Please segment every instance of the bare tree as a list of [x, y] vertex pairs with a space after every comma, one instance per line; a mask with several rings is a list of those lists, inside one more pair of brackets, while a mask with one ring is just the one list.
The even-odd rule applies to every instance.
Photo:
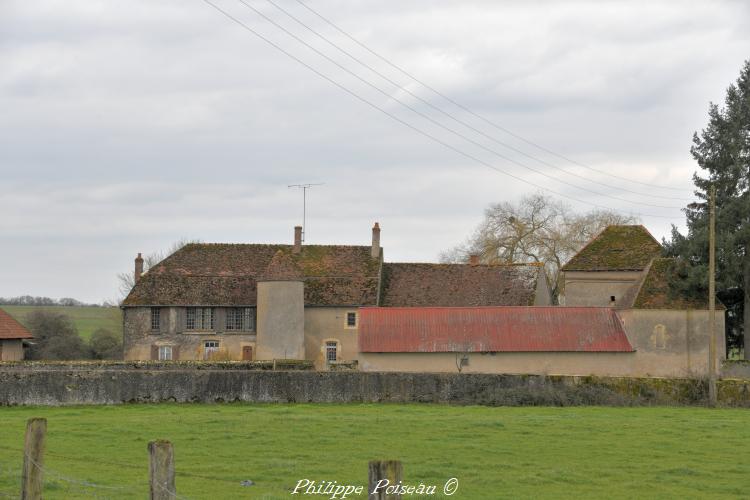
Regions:
[[[185, 246], [192, 243], [200, 243], [200, 240], [190, 240], [184, 238], [173, 243], [167, 250], [150, 253], [144, 257], [144, 274], [152, 267], [156, 265], [166, 258], [179, 250]], [[128, 272], [118, 273], [117, 277], [119, 285], [118, 289], [120, 296], [118, 301], [120, 304], [130, 292], [135, 284], [135, 278], [134, 271]]]
[[638, 223], [638, 218], [621, 215], [613, 211], [597, 210], [582, 214], [573, 212], [570, 206], [543, 194], [538, 193], [524, 198], [517, 204], [505, 202], [492, 205], [486, 209], [484, 219], [469, 239], [464, 243], [441, 254], [440, 259], [444, 262], [466, 262], [471, 254], [478, 255], [483, 263], [521, 263], [538, 262], [544, 264], [555, 302], [562, 292], [561, 267], [595, 235], [609, 225]]

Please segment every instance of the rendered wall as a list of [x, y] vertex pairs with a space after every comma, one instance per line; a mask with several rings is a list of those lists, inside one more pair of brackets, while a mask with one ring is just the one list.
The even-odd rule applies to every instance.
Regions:
[[642, 274], [641, 272], [579, 272], [572, 271], [564, 273], [565, 277], [564, 281], [565, 285], [564, 294], [566, 306], [610, 306], [610, 296], [615, 296], [615, 305], [621, 305], [621, 300], [631, 289]]
[[[692, 379], [646, 379], [458, 374], [323, 372], [296, 371], [278, 372], [234, 370], [149, 370], [141, 369], [119, 370], [5, 370], [0, 364], [0, 405], [48, 405], [180, 402], [198, 402], [211, 403], [236, 401], [285, 403], [290, 402], [348, 403], [355, 402], [436, 403], [482, 405], [673, 405], [677, 404], [702, 405], [707, 401], [707, 385], [705, 381]], [[750, 406], [750, 381], [722, 380], [718, 384], [719, 403], [728, 406]]]
[[22, 341], [21, 339], [6, 339], [4, 340], [0, 340], [0, 351], [1, 355], [0, 360], [5, 361], [15, 361], [22, 360], [24, 356]]
[[[359, 353], [359, 368], [364, 371], [429, 372], [458, 373], [457, 358], [467, 355], [469, 364], [462, 368], [462, 373], [529, 374], [540, 375], [654, 377], [698, 377], [707, 375], [708, 355], [708, 311], [644, 310], [618, 311], [635, 352], [629, 353], [585, 352], [513, 352], [491, 353]], [[724, 325], [723, 313], [717, 315], [717, 351], [719, 362], [725, 358]]]
[[305, 359], [305, 351], [304, 326], [305, 322], [304, 299], [304, 290], [302, 281], [260, 281], [257, 287], [257, 354], [256, 359], [262, 360], [279, 359]]
[[305, 340], [305, 359], [315, 362], [316, 369], [321, 370], [327, 369], [325, 354], [325, 342], [334, 340], [338, 342], [338, 361], [350, 361], [358, 359], [358, 328], [350, 328], [346, 326], [347, 313], [352, 312], [359, 314], [357, 307], [350, 308], [328, 307], [306, 307], [305, 314], [304, 336]]
[[552, 295], [545, 271], [542, 269], [537, 279], [536, 290], [535, 298], [534, 303], [535, 306], [545, 306], [552, 305]]
[[[695, 376], [704, 376], [708, 374], [709, 351], [709, 312], [705, 310], [660, 310], [631, 309], [618, 311], [630, 341], [638, 355], [637, 373], [676, 377]], [[716, 322], [717, 368], [726, 357], [725, 326], [724, 311], [716, 311]]]

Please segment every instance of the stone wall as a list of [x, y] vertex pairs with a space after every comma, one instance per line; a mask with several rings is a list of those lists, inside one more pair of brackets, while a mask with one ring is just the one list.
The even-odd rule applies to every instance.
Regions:
[[220, 359], [230, 359], [241, 360], [243, 356], [243, 347], [251, 347], [255, 353], [256, 335], [254, 331], [227, 332], [224, 327], [226, 312], [224, 308], [215, 308], [215, 328], [211, 330], [189, 331], [185, 329], [185, 307], [161, 307], [161, 328], [155, 331], [151, 331], [151, 307], [128, 307], [123, 310], [123, 351], [125, 360], [151, 360], [153, 355], [152, 350], [154, 346], [171, 346], [174, 360], [203, 360], [206, 341], [218, 341], [220, 345], [215, 355]]
[[[44, 370], [0, 367], [0, 405], [52, 405], [180, 402], [250, 402], [271, 403], [302, 402], [335, 403], [386, 402], [399, 403], [437, 403], [478, 405], [547, 405], [560, 406], [583, 405], [701, 405], [706, 403], [707, 385], [705, 381], [694, 379], [652, 379], [471, 374], [388, 373], [167, 369], [160, 370], [134, 369]], [[750, 381], [722, 380], [719, 384], [719, 398], [722, 405], [750, 407]]]

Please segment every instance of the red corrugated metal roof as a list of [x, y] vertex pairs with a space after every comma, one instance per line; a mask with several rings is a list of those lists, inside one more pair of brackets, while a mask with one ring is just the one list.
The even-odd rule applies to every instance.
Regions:
[[6, 312], [0, 308], [0, 339], [28, 339], [33, 338], [33, 335], [24, 327], [13, 318]]
[[426, 308], [411, 308], [369, 307], [360, 309], [359, 338], [359, 352], [633, 352], [619, 317], [613, 309], [605, 307], [510, 307]]

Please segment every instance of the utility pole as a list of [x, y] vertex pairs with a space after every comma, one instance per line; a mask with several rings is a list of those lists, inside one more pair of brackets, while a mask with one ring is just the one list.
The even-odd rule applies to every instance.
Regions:
[[295, 188], [302, 189], [303, 193], [303, 213], [302, 236], [302, 243], [305, 239], [306, 230], [305, 232], [306, 225], [306, 191], [314, 186], [320, 186], [325, 183], [308, 183], [304, 184], [298, 184], [288, 185], [288, 188]]
[[713, 184], [710, 189], [709, 222], [709, 335], [709, 361], [708, 365], [709, 373], [709, 404], [714, 407], [717, 402], [716, 371], [716, 339], [715, 322], [716, 318], [715, 301], [715, 234], [716, 190]]

